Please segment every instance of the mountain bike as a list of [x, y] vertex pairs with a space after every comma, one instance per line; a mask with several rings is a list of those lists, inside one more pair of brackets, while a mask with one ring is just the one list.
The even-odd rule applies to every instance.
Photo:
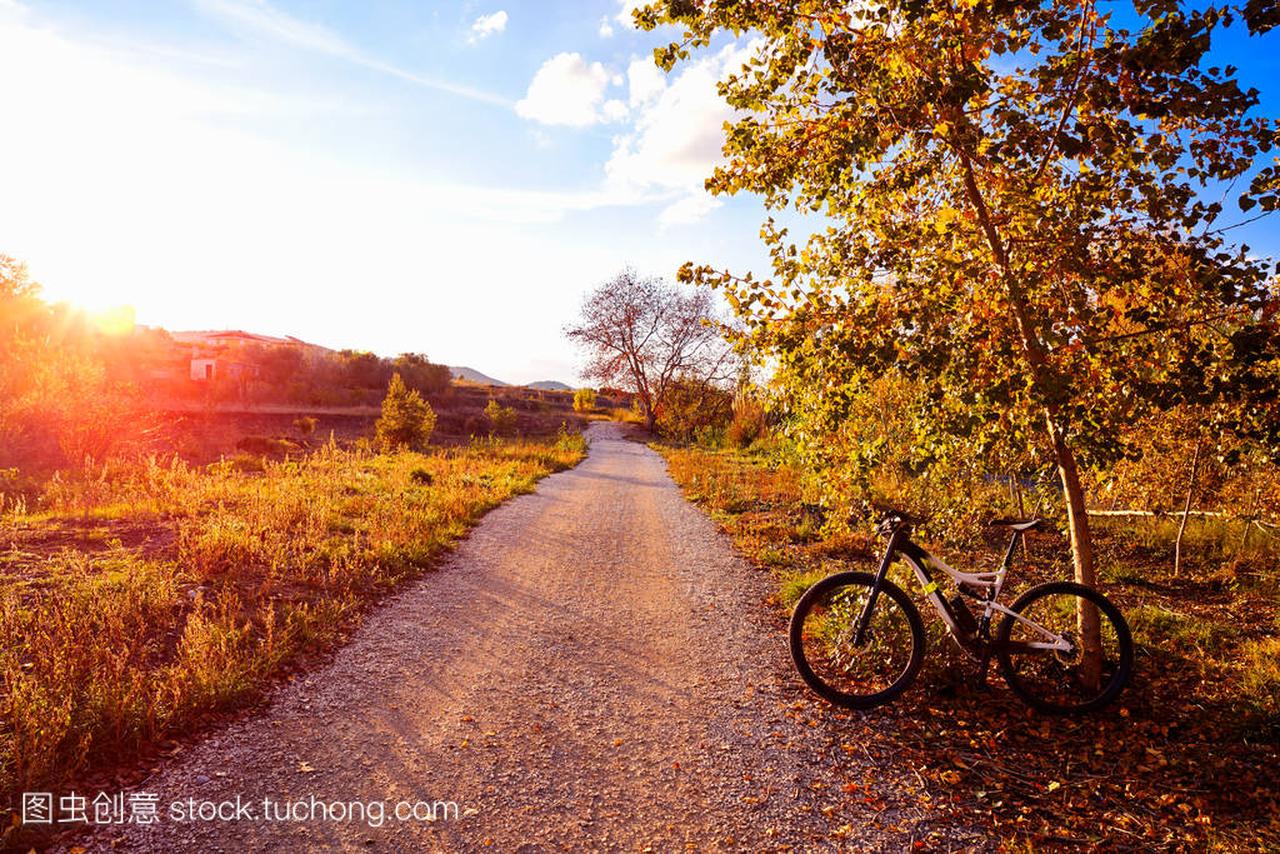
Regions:
[[[1007, 527], [1012, 535], [1000, 566], [995, 571], [967, 572], [956, 570], [911, 540], [911, 519], [900, 511], [888, 511], [876, 528], [889, 542], [875, 574], [851, 570], [831, 575], [812, 586], [797, 603], [789, 625], [790, 650], [797, 669], [810, 688], [835, 705], [865, 710], [892, 701], [912, 684], [923, 662], [926, 638], [920, 613], [906, 593], [886, 576], [899, 556], [911, 569], [954, 640], [980, 663], [979, 683], [984, 683], [993, 656], [1011, 690], [1031, 706], [1045, 713], [1076, 714], [1099, 710], [1117, 697], [1131, 676], [1134, 653], [1129, 627], [1117, 607], [1092, 587], [1065, 580], [1033, 586], [1007, 607], [998, 601], [1015, 553], [1028, 531], [1046, 527], [1042, 519], [996, 520], [992, 525]], [[957, 588], [948, 600], [932, 572], [939, 569]], [[1099, 649], [1085, 649], [1090, 625], [1098, 625]]]

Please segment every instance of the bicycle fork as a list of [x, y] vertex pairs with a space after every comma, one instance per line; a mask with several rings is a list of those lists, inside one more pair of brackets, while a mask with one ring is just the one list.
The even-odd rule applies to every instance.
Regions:
[[865, 605], [858, 617], [854, 628], [853, 643], [857, 647], [863, 644], [873, 611], [889, 568], [905, 534], [901, 527], [892, 532], [887, 547], [876, 574], [874, 583]]

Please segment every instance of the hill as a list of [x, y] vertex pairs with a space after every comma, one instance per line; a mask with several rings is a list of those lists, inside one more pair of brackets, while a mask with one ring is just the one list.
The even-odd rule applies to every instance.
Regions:
[[528, 388], [542, 390], [565, 391], [571, 391], [574, 389], [569, 385], [560, 381], [548, 380], [544, 380], [526, 384]]
[[495, 379], [472, 368], [463, 366], [450, 366], [450, 370], [454, 379], [460, 379], [469, 382], [497, 386], [508, 386], [508, 383]]

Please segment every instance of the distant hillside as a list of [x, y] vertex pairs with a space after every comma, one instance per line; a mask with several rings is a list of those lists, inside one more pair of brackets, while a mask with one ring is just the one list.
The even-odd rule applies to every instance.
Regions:
[[548, 380], [527, 383], [527, 387], [533, 389], [545, 390], [568, 391], [572, 390], [572, 387], [560, 381]]
[[472, 368], [463, 366], [449, 366], [454, 379], [459, 379], [474, 383], [491, 385], [496, 386], [507, 386], [509, 384], [493, 378], [478, 371]]

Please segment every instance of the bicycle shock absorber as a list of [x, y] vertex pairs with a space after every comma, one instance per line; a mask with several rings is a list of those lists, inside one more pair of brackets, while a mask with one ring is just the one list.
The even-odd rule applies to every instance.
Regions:
[[961, 595], [957, 593], [950, 598], [949, 603], [957, 624], [964, 631], [971, 634], [977, 634], [978, 624], [976, 619]]

